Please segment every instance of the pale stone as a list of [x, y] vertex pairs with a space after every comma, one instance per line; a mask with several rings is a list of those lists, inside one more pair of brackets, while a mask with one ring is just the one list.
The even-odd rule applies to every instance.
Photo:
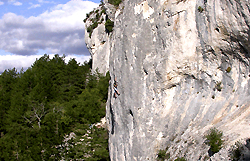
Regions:
[[[249, 0], [220, 0], [208, 1], [178, 0], [125, 0], [116, 8], [104, 1], [107, 10], [107, 14], [115, 23], [114, 31], [109, 35], [105, 32], [104, 23], [98, 26], [94, 31], [91, 38], [85, 38], [87, 46], [91, 53], [93, 60], [93, 68], [99, 68], [104, 72], [109, 71], [111, 76], [109, 91], [109, 97], [106, 109], [106, 116], [109, 132], [109, 147], [111, 160], [136, 160], [140, 161], [155, 160], [160, 149], [169, 148], [170, 160], [185, 156], [186, 160], [204, 160], [208, 155], [209, 146], [205, 144], [205, 136], [210, 128], [215, 127], [224, 133], [225, 144], [220, 152], [211, 157], [212, 160], [228, 160], [228, 148], [239, 140], [244, 140], [250, 137], [250, 80], [249, 64], [250, 54], [250, 15]], [[116, 99], [114, 93], [113, 87], [114, 79], [118, 80], [118, 90], [120, 94]], [[199, 5], [204, 11], [198, 11]], [[229, 66], [231, 71], [226, 71]], [[222, 89], [218, 87], [219, 82]]]

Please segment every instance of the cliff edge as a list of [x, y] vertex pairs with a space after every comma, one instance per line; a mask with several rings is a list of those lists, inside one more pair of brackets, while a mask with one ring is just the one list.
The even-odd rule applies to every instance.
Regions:
[[[250, 73], [249, 69], [250, 51], [250, 6], [248, 0], [210, 0], [124, 0], [118, 5], [109, 4], [106, 0], [86, 19], [86, 44], [91, 53], [93, 61], [93, 69], [97, 68], [104, 73], [109, 70], [111, 77], [106, 113], [109, 130], [109, 147], [111, 160], [118, 161], [128, 161], [133, 160], [137, 161], [156, 160], [159, 149], [166, 149], [169, 161], [181, 156], [189, 160], [205, 160], [209, 157], [213, 160], [229, 160], [229, 148], [237, 141], [245, 142], [250, 136]], [[204, 137], [212, 126], [223, 132], [224, 143], [222, 149], [211, 157], [209, 153], [209, 148]], [[117, 82], [117, 89], [120, 95], [115, 95], [114, 86], [115, 78]], [[107, 27], [112, 26], [113, 21], [112, 31]], [[97, 25], [93, 26], [96, 21]]]

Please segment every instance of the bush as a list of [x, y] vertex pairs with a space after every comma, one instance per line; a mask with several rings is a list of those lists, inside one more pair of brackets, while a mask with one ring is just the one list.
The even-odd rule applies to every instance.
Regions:
[[[91, 20], [93, 24], [91, 25], [87, 28], [87, 32], [89, 33], [89, 37], [91, 37], [93, 30], [99, 26], [97, 25], [103, 22], [101, 21], [102, 22], [98, 22], [100, 19], [101, 15], [98, 13], [97, 13], [95, 18], [92, 18]], [[86, 23], [86, 20], [85, 21]]]
[[232, 146], [229, 151], [229, 156], [232, 161], [244, 160], [248, 160], [250, 159], [250, 155], [249, 152], [247, 152], [248, 147], [247, 146], [249, 143], [250, 139], [245, 140], [247, 141], [247, 144], [246, 145], [238, 141], [233, 145]]
[[198, 8], [198, 10], [201, 14], [204, 10], [200, 5]]
[[123, 1], [121, 0], [108, 0], [108, 3], [112, 4], [116, 6], [120, 6], [118, 5]]
[[226, 70], [227, 74], [228, 73], [231, 71], [231, 67], [228, 67]]
[[90, 15], [94, 13], [94, 11], [90, 11], [92, 12], [86, 14], [86, 18], [82, 21], [84, 21], [85, 24], [87, 20], [90, 16]]
[[160, 161], [164, 161], [165, 159], [169, 159], [170, 157], [170, 153], [166, 153], [169, 147], [166, 147], [164, 150], [160, 149], [157, 155], [157, 160]]
[[101, 24], [102, 23], [104, 19], [100, 17], [103, 15], [101, 14], [105, 14], [105, 9], [102, 9], [101, 13], [99, 9], [96, 10], [94, 12], [94, 10], [92, 11], [88, 14], [86, 14], [86, 18], [83, 20], [86, 24], [87, 19], [91, 17], [89, 16], [94, 13], [96, 14], [95, 17], [96, 18], [91, 18], [90, 21], [92, 22], [92, 26], [91, 24], [87, 29], [88, 34], [89, 32], [89, 37], [91, 37], [92, 33], [95, 28], [97, 28], [98, 24]]
[[183, 157], [179, 158], [179, 157], [173, 161], [185, 161], [187, 160]]
[[113, 31], [114, 23], [114, 22], [109, 19], [107, 19], [107, 21], [105, 23], [105, 28], [107, 33], [109, 33]]
[[223, 132], [216, 129], [216, 128], [212, 128], [208, 131], [210, 132], [205, 136], [207, 140], [207, 143], [210, 147], [209, 152], [210, 156], [211, 156], [216, 153], [219, 152], [219, 151], [222, 147], [223, 142], [222, 138]]
[[218, 82], [215, 87], [218, 91], [221, 91], [222, 90], [221, 83], [222, 82]]
[[164, 160], [164, 159], [166, 155], [166, 150], [159, 150], [157, 160]]
[[90, 15], [88, 14], [86, 14], [86, 18], [82, 21], [84, 21], [85, 24]]
[[241, 156], [241, 154], [243, 150], [243, 146], [240, 142], [236, 142], [234, 146], [230, 151], [230, 158], [234, 161], [235, 160], [239, 160]]
[[104, 7], [101, 12], [101, 14], [106, 14], [106, 11]]
[[89, 37], [91, 37], [93, 30], [92, 26], [89, 26], [87, 29], [88, 34], [89, 32]]

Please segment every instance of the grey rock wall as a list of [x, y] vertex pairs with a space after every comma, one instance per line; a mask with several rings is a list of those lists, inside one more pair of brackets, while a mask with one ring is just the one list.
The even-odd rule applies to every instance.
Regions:
[[[102, 7], [100, 6], [93, 11], [95, 12], [91, 14], [90, 15], [85, 24], [85, 42], [87, 47], [90, 52], [92, 59], [92, 69], [94, 70], [98, 69], [99, 72], [105, 74], [109, 69], [110, 46], [110, 41], [109, 36], [105, 31], [105, 22], [106, 16], [105, 14], [101, 14], [102, 10]], [[99, 22], [98, 27], [94, 29], [91, 35], [89, 37], [89, 32], [87, 32], [87, 28], [91, 26], [94, 23], [90, 20], [92, 19], [95, 19], [97, 13], [101, 15], [98, 21], [97, 19], [96, 22]], [[105, 20], [101, 22], [101, 19]], [[95, 11], [99, 10], [96, 13]]]
[[[100, 25], [94, 31], [91, 39], [87, 38], [86, 43], [93, 45], [88, 45], [93, 58], [94, 66], [100, 68], [97, 64], [103, 64], [103, 71], [109, 70], [111, 75], [109, 94], [109, 99], [107, 103], [107, 112], [106, 116], [109, 127], [109, 146], [111, 160], [118, 161], [137, 161], [156, 160], [158, 151], [167, 147], [170, 161], [183, 156], [188, 160], [207, 160], [209, 147], [205, 143], [204, 136], [211, 127], [215, 127], [223, 132], [224, 145], [221, 151], [210, 158], [214, 160], [228, 160], [228, 151], [231, 145], [239, 140], [243, 141], [250, 137], [250, 75], [249, 71], [250, 37], [250, 8], [248, 0], [175, 0], [124, 0], [115, 10], [105, 1], [105, 6], [108, 10], [107, 14], [115, 23], [114, 31], [109, 35], [103, 30], [104, 26]], [[114, 95], [113, 84], [116, 77], [118, 84], [118, 90], [120, 94], [116, 99]], [[104, 45], [100, 45], [103, 39], [107, 40]]]

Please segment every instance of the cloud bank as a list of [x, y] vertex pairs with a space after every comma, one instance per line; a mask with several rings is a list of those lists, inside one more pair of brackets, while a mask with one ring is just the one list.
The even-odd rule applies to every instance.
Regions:
[[18, 2], [14, 2], [13, 5], [17, 6], [21, 6], [22, 4], [23, 3], [16, 1]]
[[[9, 69], [13, 69], [14, 66], [16, 68], [18, 72], [23, 68], [25, 70], [31, 66], [35, 61], [35, 60], [40, 58], [42, 56], [40, 55], [31, 55], [27, 56], [17, 55], [0, 55], [0, 74], [6, 70]], [[75, 60], [79, 63], [83, 64], [85, 61], [89, 61], [90, 57], [90, 56], [71, 55], [67, 55], [65, 58], [65, 62], [67, 63], [70, 59], [75, 58]], [[49, 55], [51, 59], [54, 57], [54, 54], [51, 54]]]
[[[83, 20], [88, 12], [89, 12], [94, 8], [98, 6], [98, 4], [88, 1], [76, 0], [72, 0], [67, 3], [58, 5], [53, 8], [48, 10], [36, 17], [30, 17], [26, 18], [22, 16], [18, 15], [14, 13], [6, 13], [0, 20], [0, 48], [6, 52], [12, 53], [17, 55], [21, 55], [25, 56], [37, 54], [39, 50], [43, 50], [49, 53], [57, 53], [61, 54], [90, 55], [85, 46], [84, 37], [84, 25]], [[40, 3], [47, 3], [48, 1], [39, 0]], [[20, 5], [22, 4], [15, 1], [16, 5]]]

